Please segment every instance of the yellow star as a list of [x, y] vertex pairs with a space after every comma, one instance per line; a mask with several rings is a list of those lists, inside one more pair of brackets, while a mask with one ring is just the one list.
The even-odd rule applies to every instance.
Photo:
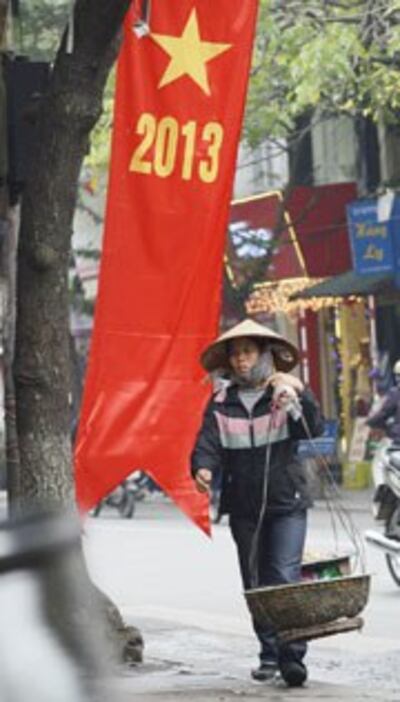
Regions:
[[159, 89], [171, 83], [184, 75], [188, 75], [207, 95], [211, 94], [206, 67], [206, 63], [231, 48], [232, 44], [201, 41], [197, 15], [195, 7], [191, 13], [181, 36], [177, 37], [167, 35], [152, 33], [151, 37], [171, 58], [167, 68], [158, 85]]

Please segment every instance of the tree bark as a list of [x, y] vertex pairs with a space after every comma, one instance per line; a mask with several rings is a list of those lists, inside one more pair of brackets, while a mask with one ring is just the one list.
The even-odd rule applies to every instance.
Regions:
[[18, 231], [19, 223], [18, 208], [9, 208], [7, 199], [0, 221], [0, 226], [5, 228], [4, 238], [2, 250], [2, 260], [1, 273], [6, 285], [6, 294], [4, 328], [4, 379], [5, 401], [5, 442], [8, 503], [8, 510], [10, 515], [14, 516], [15, 512], [13, 508], [17, 509], [20, 496], [20, 466], [16, 423], [15, 390], [12, 368], [15, 350], [16, 295], [16, 266]]
[[[12, 374], [12, 363], [14, 352], [15, 314], [15, 297], [16, 243], [18, 235], [18, 209], [11, 210], [9, 204], [8, 190], [6, 182], [7, 162], [7, 126], [6, 93], [3, 72], [0, 67], [0, 150], [2, 166], [6, 170], [0, 174], [0, 241], [1, 250], [0, 274], [5, 286], [4, 323], [3, 335], [4, 343], [4, 394], [5, 416], [5, 443], [7, 486], [8, 495], [18, 496], [19, 492], [18, 480], [19, 476], [19, 460], [15, 418], [15, 401], [14, 384]], [[0, 0], [0, 51], [7, 51], [7, 19], [9, 8], [9, 0]]]
[[70, 385], [69, 346], [68, 273], [73, 217], [77, 195], [77, 184], [83, 158], [89, 147], [89, 135], [101, 112], [104, 86], [115, 56], [119, 31], [131, 0], [77, 0], [74, 15], [73, 52], [66, 54], [67, 34], [63, 39], [52, 73], [48, 92], [41, 102], [37, 119], [37, 138], [31, 172], [23, 195], [18, 264], [16, 350], [14, 369], [16, 396], [16, 416], [21, 469], [20, 482], [22, 507], [57, 508], [73, 505], [73, 485], [71, 465], [71, 425], [69, 399]]

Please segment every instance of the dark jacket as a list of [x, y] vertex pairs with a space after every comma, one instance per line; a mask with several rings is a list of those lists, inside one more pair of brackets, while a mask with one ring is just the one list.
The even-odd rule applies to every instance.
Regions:
[[[297, 455], [298, 440], [307, 438], [302, 420], [295, 421], [284, 410], [272, 411], [272, 389], [268, 388], [259, 399], [250, 415], [240, 399], [237, 386], [231, 386], [227, 390], [215, 394], [208, 404], [192, 455], [192, 475], [194, 476], [199, 468], [208, 468], [214, 473], [222, 468], [221, 512], [235, 516], [257, 519], [261, 509], [263, 484], [267, 452], [270, 453], [269, 462], [267, 513], [287, 513], [310, 506], [311, 499], [303, 466]], [[319, 409], [311, 393], [306, 390], [300, 397], [304, 417], [312, 436], [318, 436], [323, 430]], [[271, 449], [265, 450], [268, 442]]]
[[368, 417], [367, 424], [372, 428], [382, 429], [386, 432], [387, 436], [395, 441], [400, 443], [400, 390], [397, 386], [390, 389], [386, 396], [382, 405], [376, 412]]

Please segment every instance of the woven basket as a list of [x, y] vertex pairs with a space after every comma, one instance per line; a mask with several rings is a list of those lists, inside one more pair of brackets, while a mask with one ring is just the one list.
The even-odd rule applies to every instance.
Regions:
[[302, 582], [294, 584], [258, 588], [244, 592], [250, 610], [257, 624], [262, 626], [273, 627], [277, 632], [320, 625], [345, 617], [352, 618], [361, 612], [367, 604], [370, 584], [370, 575], [358, 575], [311, 582]]

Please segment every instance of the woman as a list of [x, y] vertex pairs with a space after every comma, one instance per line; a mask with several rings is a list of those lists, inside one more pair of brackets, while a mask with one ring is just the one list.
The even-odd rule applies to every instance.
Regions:
[[[221, 336], [203, 352], [201, 359], [204, 369], [225, 379], [208, 404], [192, 455], [192, 473], [199, 491], [209, 491], [213, 474], [222, 468], [221, 512], [230, 514], [230, 527], [237, 549], [244, 588], [296, 582], [300, 579], [302, 556], [306, 531], [307, 510], [311, 501], [301, 463], [297, 457], [297, 440], [306, 438], [307, 434], [318, 435], [322, 430], [319, 410], [310, 392], [306, 390], [300, 380], [288, 373], [298, 362], [298, 351], [291, 343], [270, 329], [250, 320], [245, 320]], [[253, 625], [260, 643], [260, 665], [251, 673], [254, 680], [263, 681], [274, 678], [278, 669], [288, 686], [301, 686], [307, 678], [307, 671], [303, 661], [306, 651], [305, 642], [279, 645], [274, 630], [260, 627], [254, 620]], [[254, 538], [262, 508], [264, 515], [258, 538], [258, 548], [254, 557]], [[265, 475], [267, 480], [266, 504], [263, 506], [263, 488]]]

